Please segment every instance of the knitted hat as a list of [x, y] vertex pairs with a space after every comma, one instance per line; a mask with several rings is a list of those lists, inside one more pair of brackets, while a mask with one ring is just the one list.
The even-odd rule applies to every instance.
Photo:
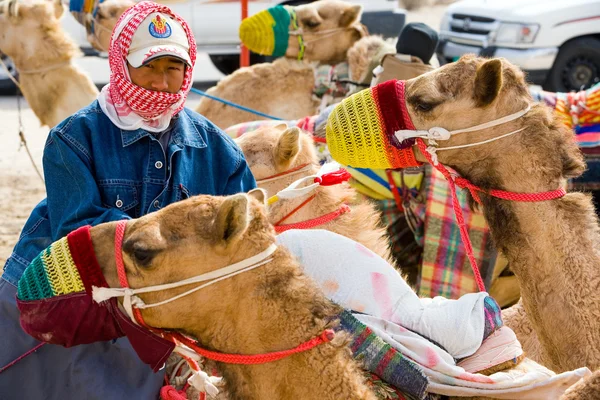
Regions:
[[288, 46], [289, 32], [289, 28], [292, 17], [295, 18], [295, 13], [291, 7], [278, 5], [262, 11], [242, 21], [239, 30], [239, 36], [242, 43], [251, 51], [258, 54], [279, 57], [284, 56]]
[[332, 157], [341, 164], [357, 168], [391, 169], [402, 168], [421, 165], [416, 160], [411, 148], [415, 142], [414, 138], [400, 142], [394, 135], [397, 130], [408, 129], [415, 129], [406, 108], [404, 88], [405, 81], [387, 81], [372, 88], [361, 91], [343, 100], [333, 111], [329, 116], [326, 128], [327, 144]]
[[427, 25], [419, 22], [413, 22], [405, 25], [399, 36], [396, 46], [397, 53], [415, 56], [419, 57], [427, 65], [434, 53], [438, 43], [438, 36], [437, 32]]
[[146, 329], [133, 323], [120, 309], [115, 298], [101, 303], [96, 303], [92, 298], [92, 286], [101, 287], [109, 287], [95, 256], [90, 233], [90, 226], [84, 226], [55, 242], [37, 256], [26, 269], [18, 283], [17, 298], [17, 305], [21, 313], [20, 322], [23, 330], [38, 340], [67, 347], [115, 339], [126, 335], [142, 361], [148, 364], [157, 372], [173, 350], [174, 344], [155, 335]]

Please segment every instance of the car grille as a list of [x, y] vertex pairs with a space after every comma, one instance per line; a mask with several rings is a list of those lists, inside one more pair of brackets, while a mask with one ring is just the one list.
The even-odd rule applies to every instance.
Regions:
[[450, 30], [453, 32], [486, 36], [496, 27], [496, 21], [491, 18], [470, 15], [460, 14], [453, 14], [450, 23]]

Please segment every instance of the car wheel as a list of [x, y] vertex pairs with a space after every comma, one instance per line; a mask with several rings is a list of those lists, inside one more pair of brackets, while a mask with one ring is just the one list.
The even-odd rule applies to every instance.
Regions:
[[[16, 86], [13, 82], [8, 76], [5, 69], [0, 66], [0, 93], [4, 95], [16, 94]], [[1, 53], [0, 57], [2, 61], [6, 66], [9, 72], [13, 78], [18, 79], [18, 72], [12, 60], [7, 56]]]
[[557, 57], [547, 80], [543, 87], [546, 91], [561, 92], [577, 91], [588, 88], [600, 80], [600, 40], [590, 37], [584, 37], [569, 42], [562, 46]]
[[[219, 71], [224, 74], [228, 75], [239, 69], [240, 65], [240, 54], [223, 54], [213, 55], [209, 55], [212, 62]], [[251, 52], [250, 57], [250, 64], [253, 65], [258, 63], [269, 62], [274, 58], [259, 55]]]

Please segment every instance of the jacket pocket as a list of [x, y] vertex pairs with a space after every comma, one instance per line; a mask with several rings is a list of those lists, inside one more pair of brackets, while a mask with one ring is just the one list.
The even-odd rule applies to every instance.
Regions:
[[177, 201], [184, 200], [192, 196], [186, 186], [182, 184], [180, 184], [175, 188], [176, 194], [176, 199]]
[[117, 183], [109, 181], [100, 182], [99, 185], [103, 206], [110, 208], [115, 208], [122, 211], [126, 211], [136, 207], [139, 203], [136, 186], [134, 182], [128, 183], [130, 182], [121, 180]]

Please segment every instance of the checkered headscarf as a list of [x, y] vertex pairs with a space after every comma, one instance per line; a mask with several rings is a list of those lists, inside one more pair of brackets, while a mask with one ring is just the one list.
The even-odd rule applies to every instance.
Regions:
[[[188, 24], [168, 7], [163, 5], [148, 1], [144, 1], [136, 4], [124, 12], [118, 21], [112, 34], [109, 51], [109, 63], [111, 72], [110, 83], [103, 88], [98, 98], [101, 107], [115, 125], [122, 129], [131, 130], [142, 128], [154, 132], [161, 132], [167, 128], [173, 116], [183, 109], [185, 100], [192, 84], [192, 73], [196, 58], [196, 43]], [[155, 12], [167, 14], [181, 24], [188, 38], [190, 59], [193, 67], [186, 67], [184, 80], [179, 93], [158, 92], [145, 89], [132, 83], [128, 72], [126, 59], [133, 36], [140, 25], [147, 16]]]

